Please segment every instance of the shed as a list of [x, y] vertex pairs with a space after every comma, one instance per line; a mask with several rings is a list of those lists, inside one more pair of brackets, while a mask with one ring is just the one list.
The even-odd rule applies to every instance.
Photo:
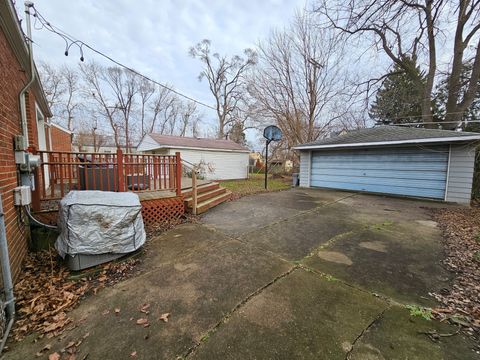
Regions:
[[229, 140], [173, 136], [151, 133], [144, 136], [137, 148], [137, 152], [172, 155], [180, 151], [182, 159], [189, 163], [197, 165], [204, 164], [207, 170], [203, 172], [205, 179], [211, 180], [243, 179], [248, 177], [249, 153], [251, 152], [245, 147], [233, 141]]
[[338, 189], [427, 198], [462, 203], [470, 203], [475, 159], [475, 152], [480, 140], [480, 133], [464, 132], [445, 130], [388, 126], [380, 126], [372, 128], [350, 131], [339, 136], [322, 139], [295, 147], [300, 153], [300, 186]]

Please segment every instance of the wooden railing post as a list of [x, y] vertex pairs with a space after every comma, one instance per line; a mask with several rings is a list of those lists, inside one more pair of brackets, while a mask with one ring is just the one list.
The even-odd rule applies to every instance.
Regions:
[[195, 166], [192, 170], [192, 211], [193, 215], [197, 215], [197, 176]]
[[117, 173], [118, 183], [117, 181], [118, 187], [117, 192], [125, 192], [125, 185], [124, 170], [123, 153], [121, 149], [117, 147]]
[[181, 161], [180, 152], [176, 152], [175, 154], [176, 158], [176, 192], [177, 196], [180, 196], [181, 194], [182, 187], [181, 183], [182, 171], [182, 166]]

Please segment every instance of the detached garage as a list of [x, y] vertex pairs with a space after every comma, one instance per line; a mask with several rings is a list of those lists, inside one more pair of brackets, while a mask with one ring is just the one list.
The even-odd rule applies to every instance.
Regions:
[[137, 152], [169, 155], [173, 155], [177, 152], [181, 152], [181, 158], [187, 162], [196, 165], [203, 164], [205, 179], [211, 180], [243, 179], [248, 177], [249, 153], [250, 151], [245, 147], [230, 140], [224, 140], [174, 136], [163, 135], [154, 133], [151, 133], [144, 136], [137, 148]]
[[373, 128], [351, 131], [339, 136], [323, 139], [296, 147], [300, 152], [300, 185], [306, 187], [316, 187], [369, 192], [416, 197], [421, 197], [461, 203], [470, 203], [476, 147], [480, 144], [480, 133], [462, 132], [443, 130], [386, 126], [381, 126]]

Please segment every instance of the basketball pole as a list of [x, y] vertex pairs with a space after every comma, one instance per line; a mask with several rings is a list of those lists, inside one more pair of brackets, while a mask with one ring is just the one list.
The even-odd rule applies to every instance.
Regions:
[[264, 185], [266, 191], [267, 189], [267, 185], [268, 167], [268, 147], [271, 140], [268, 140], [267, 138], [266, 145], [265, 162], [265, 176]]

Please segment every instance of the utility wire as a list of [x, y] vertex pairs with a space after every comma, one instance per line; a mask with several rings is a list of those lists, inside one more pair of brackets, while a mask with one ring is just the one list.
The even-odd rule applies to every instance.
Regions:
[[59, 28], [52, 25], [32, 4], [31, 8], [34, 10], [33, 17], [40, 22], [41, 26], [39, 27], [35, 27], [35, 29], [39, 30], [44, 28], [53, 33], [61, 37], [65, 42], [65, 54], [67, 57], [70, 49], [73, 45], [78, 47], [81, 55], [80, 60], [84, 62], [83, 51], [83, 47], [87, 48], [119, 66], [130, 71], [143, 78], [181, 97], [205, 107], [216, 111], [216, 108], [201, 101], [195, 99], [176, 90], [171, 88], [166, 85], [155, 80], [120, 62], [110, 56], [82, 41], [75, 38]]

